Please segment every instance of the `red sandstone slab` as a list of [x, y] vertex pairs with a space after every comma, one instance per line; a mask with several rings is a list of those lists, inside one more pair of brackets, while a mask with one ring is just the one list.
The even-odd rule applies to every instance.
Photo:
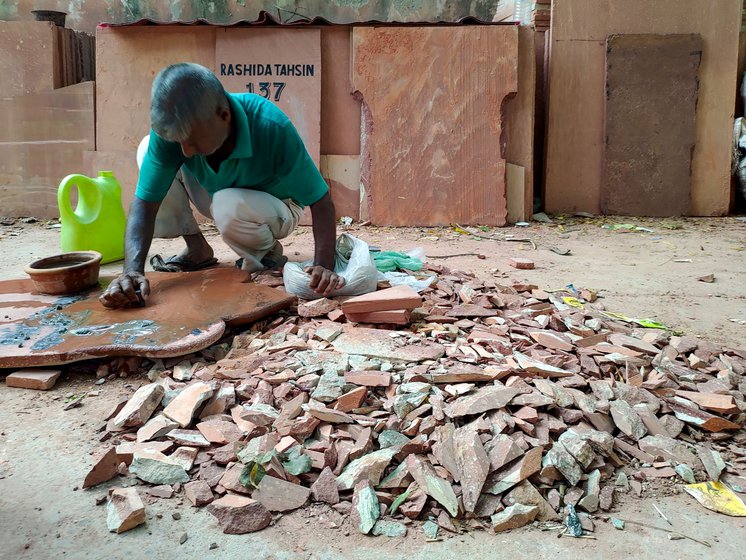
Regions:
[[401, 310], [414, 309], [422, 304], [422, 298], [415, 290], [410, 287], [405, 285], [401, 285], [369, 293], [351, 298], [342, 303], [342, 309], [349, 318], [349, 313], [358, 314], [394, 310]]
[[61, 373], [60, 370], [27, 369], [14, 372], [7, 376], [5, 380], [7, 386], [12, 387], [39, 390], [48, 390], [53, 388]]
[[242, 282], [244, 275], [236, 268], [217, 268], [189, 273], [147, 273], [152, 285], [147, 307], [116, 310], [106, 309], [97, 301], [102, 289], [111, 279], [101, 279], [101, 287], [76, 296], [57, 297], [35, 294], [30, 280], [0, 281], [0, 368], [47, 366], [106, 356], [170, 357], [191, 353], [207, 347], [221, 337], [227, 325], [246, 324], [288, 307], [295, 299], [284, 292], [258, 284]]
[[366, 323], [394, 324], [403, 325], [410, 323], [411, 311], [407, 309], [396, 310], [376, 311], [364, 313], [348, 313], [344, 316], [351, 322]]
[[510, 258], [509, 261], [509, 265], [514, 268], [519, 269], [534, 269], [535, 265], [534, 261], [529, 259], [523, 258]]
[[361, 218], [378, 225], [415, 226], [461, 224], [506, 225], [506, 161], [500, 157], [500, 140], [503, 126], [501, 108], [506, 97], [517, 91], [518, 28], [513, 26], [445, 27], [370, 27], [353, 28], [353, 86], [363, 97], [364, 132], [361, 149], [361, 182], [364, 186], [369, 207], [361, 208]]

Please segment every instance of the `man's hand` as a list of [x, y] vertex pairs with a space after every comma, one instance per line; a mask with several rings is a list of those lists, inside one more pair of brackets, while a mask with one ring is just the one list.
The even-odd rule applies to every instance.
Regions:
[[144, 301], [150, 293], [149, 282], [143, 273], [137, 272], [125, 272], [112, 282], [104, 293], [100, 296], [99, 300], [105, 307], [112, 308], [121, 308], [131, 306], [140, 306], [144, 305]]
[[330, 295], [334, 290], [342, 288], [345, 284], [345, 280], [333, 271], [319, 265], [305, 267], [305, 272], [311, 275], [310, 288], [317, 293], [326, 297]]
[[99, 298], [100, 303], [106, 307], [113, 308], [120, 308], [130, 306], [144, 306], [144, 299], [150, 294], [149, 283], [143, 273], [148, 250], [153, 237], [154, 225], [160, 203], [146, 202], [135, 196], [130, 208], [125, 236], [125, 259], [124, 272], [110, 284], [106, 291]]
[[325, 297], [331, 294], [331, 292], [344, 286], [346, 281], [334, 272], [336, 232], [335, 211], [329, 192], [327, 192], [320, 200], [311, 205], [311, 209], [315, 244], [314, 265], [306, 268], [305, 272], [311, 275], [310, 288]]

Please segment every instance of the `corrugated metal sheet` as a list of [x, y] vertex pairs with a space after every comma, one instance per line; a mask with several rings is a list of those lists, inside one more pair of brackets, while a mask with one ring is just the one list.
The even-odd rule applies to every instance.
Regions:
[[491, 23], [499, 0], [255, 0], [182, 0], [178, 2], [153, 2], [149, 0], [136, 0], [122, 3], [107, 3], [106, 16], [100, 20], [110, 26], [156, 24], [205, 24], [225, 26], [244, 25], [309, 25], [391, 23], [400, 24], [466, 24]]
[[246, 25], [353, 24], [393, 23], [400, 24], [463, 24], [492, 22], [499, 0], [110, 0], [43, 0], [0, 0], [0, 20], [33, 20], [31, 11], [40, 7], [67, 12], [67, 27], [92, 33], [101, 22], [109, 25], [158, 24], [208, 24], [220, 26]]
[[247, 27], [251, 26], [262, 27], [292, 27], [313, 25], [317, 26], [332, 25], [399, 25], [403, 26], [422, 25], [519, 25], [515, 23], [500, 23], [489, 21], [483, 21], [471, 16], [464, 17], [455, 21], [382, 21], [378, 20], [360, 21], [342, 23], [338, 22], [333, 22], [318, 16], [311, 19], [301, 18], [285, 21], [280, 21], [263, 10], [257, 19], [252, 21], [241, 20], [230, 23], [217, 23], [204, 19], [197, 19], [189, 21], [160, 21], [148, 18], [140, 19], [136, 21], [119, 23], [111, 22], [105, 22], [98, 25], [102, 27], [125, 27], [155, 25], [217, 25], [221, 27]]
[[333, 22], [319, 16], [308, 18], [297, 16], [283, 20], [264, 11], [261, 11], [258, 18], [252, 21], [246, 20], [241, 20], [229, 23], [218, 23], [205, 19], [199, 19], [187, 21], [178, 20], [162, 21], [146, 18], [131, 22], [104, 22], [99, 25], [106, 27], [142, 26], [151, 25], [218, 25], [222, 27], [261, 26], [315, 26], [338, 25], [456, 25], [507, 25], [503, 23], [498, 23], [490, 21], [483, 21], [471, 16], [467, 16], [454, 21], [386, 21], [376, 20], [345, 22]]

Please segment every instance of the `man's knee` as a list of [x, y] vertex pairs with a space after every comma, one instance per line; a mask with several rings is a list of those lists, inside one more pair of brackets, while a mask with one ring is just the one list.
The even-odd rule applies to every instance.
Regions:
[[281, 226], [283, 221], [276, 208], [271, 207], [264, 198], [265, 193], [255, 193], [256, 196], [248, 198], [245, 189], [224, 189], [216, 192], [213, 196], [212, 208], [213, 218], [216, 226], [221, 232], [236, 228], [247, 229], [267, 227], [273, 232]]
[[213, 195], [213, 201], [211, 209], [215, 226], [221, 233], [233, 229], [238, 221], [238, 209], [236, 204], [231, 204], [225, 195], [220, 194], [224, 191], [219, 191]]
[[230, 245], [235, 244], [250, 250], [258, 250], [273, 242], [271, 231], [266, 224], [259, 221], [247, 210], [245, 202], [239, 197], [232, 196], [224, 191], [219, 191], [214, 195], [212, 210], [214, 223], [224, 240]]

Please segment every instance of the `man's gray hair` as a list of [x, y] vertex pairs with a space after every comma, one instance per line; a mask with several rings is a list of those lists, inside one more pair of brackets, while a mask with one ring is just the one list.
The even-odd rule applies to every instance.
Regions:
[[203, 66], [193, 63], [177, 63], [169, 66], [160, 71], [153, 82], [151, 94], [151, 126], [156, 133], [166, 140], [176, 142], [184, 141], [190, 135], [194, 123], [205, 122], [219, 111], [228, 107], [228, 99], [223, 85], [211, 71]]

